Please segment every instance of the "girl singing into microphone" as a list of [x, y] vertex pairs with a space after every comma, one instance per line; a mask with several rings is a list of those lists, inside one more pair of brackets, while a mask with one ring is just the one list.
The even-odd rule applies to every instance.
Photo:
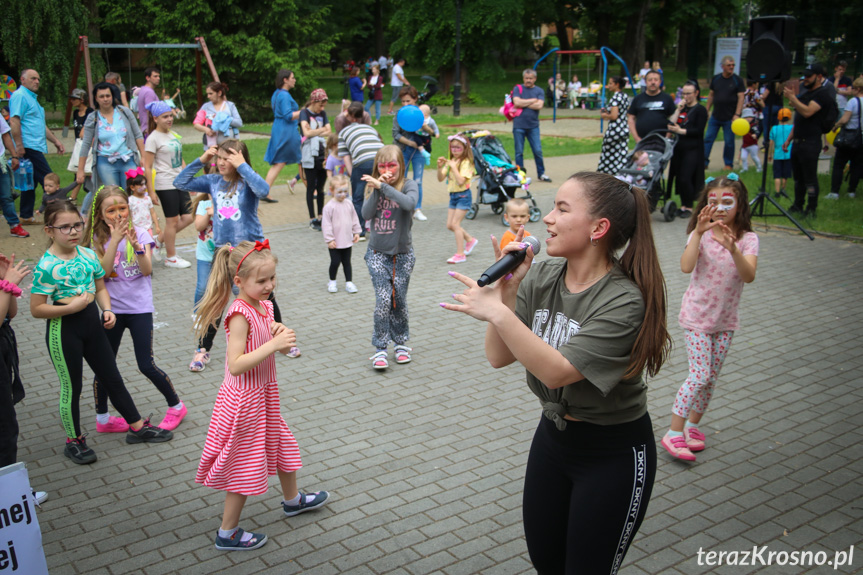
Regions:
[[[549, 237], [545, 241], [550, 259], [531, 266], [533, 254], [530, 249], [522, 265], [491, 287], [479, 288], [473, 280], [455, 272], [448, 272], [468, 287], [463, 293], [454, 296], [458, 303], [440, 305], [486, 322], [485, 351], [491, 365], [497, 369], [518, 361], [527, 369], [527, 385], [538, 398], [543, 412], [531, 445], [524, 486], [523, 512], [527, 545], [534, 567], [541, 573], [616, 573], [645, 515], [656, 471], [656, 451], [651, 421], [647, 411], [643, 371], [655, 376], [665, 359], [671, 343], [666, 328], [666, 302], [664, 282], [652, 236], [648, 204], [644, 192], [607, 174], [582, 172], [571, 176], [558, 190], [553, 209], [544, 219]], [[523, 230], [502, 251], [495, 245], [496, 256], [521, 249]], [[626, 245], [619, 259], [614, 255]]]

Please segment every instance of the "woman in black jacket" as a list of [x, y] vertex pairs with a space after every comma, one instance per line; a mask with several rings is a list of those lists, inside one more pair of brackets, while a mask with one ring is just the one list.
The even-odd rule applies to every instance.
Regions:
[[676, 190], [681, 199], [681, 207], [677, 213], [678, 217], [686, 218], [690, 216], [694, 200], [704, 184], [704, 131], [708, 118], [707, 110], [700, 104], [700, 90], [697, 82], [690, 80], [684, 84], [682, 92], [683, 99], [669, 120], [669, 130], [679, 136], [669, 168], [669, 190], [676, 182]]

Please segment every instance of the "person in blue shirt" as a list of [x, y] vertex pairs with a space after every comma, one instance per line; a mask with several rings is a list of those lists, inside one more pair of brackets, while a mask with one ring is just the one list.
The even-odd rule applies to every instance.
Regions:
[[357, 67], [352, 70], [351, 76], [348, 82], [352, 101], [357, 101], [363, 104], [363, 91], [365, 88], [367, 83], [365, 79], [360, 79], [360, 69]]
[[62, 143], [46, 126], [44, 108], [38, 103], [37, 96], [41, 80], [38, 71], [31, 69], [24, 69], [21, 74], [21, 85], [12, 95], [10, 102], [10, 126], [15, 149], [9, 151], [14, 158], [28, 160], [33, 164], [34, 189], [22, 191], [19, 203], [21, 224], [34, 224], [33, 212], [35, 204], [35, 183], [43, 185], [45, 176], [52, 171], [44, 155], [48, 152], [46, 140], [50, 140], [57, 150], [58, 154], [65, 154], [65, 149]]
[[533, 153], [539, 178], [542, 181], [551, 182], [551, 178], [545, 174], [539, 127], [539, 110], [543, 108], [545, 95], [543, 89], [536, 86], [537, 73], [532, 69], [525, 69], [523, 73], [523, 84], [515, 87], [512, 92], [512, 100], [515, 107], [522, 109], [522, 113], [513, 119], [513, 132], [515, 148], [515, 161], [518, 166], [525, 168], [523, 154], [525, 138], [527, 140]]

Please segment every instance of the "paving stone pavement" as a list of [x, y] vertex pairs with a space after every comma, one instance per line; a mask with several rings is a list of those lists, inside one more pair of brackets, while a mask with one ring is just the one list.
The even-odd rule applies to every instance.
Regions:
[[[86, 385], [82, 400], [82, 423], [100, 460], [91, 466], [76, 466], [62, 456], [63, 434], [57, 413], [58, 381], [46, 355], [43, 323], [30, 318], [25, 305], [15, 323], [27, 396], [19, 407], [19, 459], [27, 463], [33, 487], [51, 493], [39, 514], [51, 574], [190, 574], [223, 573], [489, 574], [532, 573], [522, 531], [521, 494], [527, 451], [541, 413], [518, 365], [494, 371], [484, 359], [482, 324], [439, 307], [460, 285], [446, 274], [454, 241], [445, 228], [445, 206], [427, 207], [428, 221], [413, 225], [417, 264], [408, 294], [415, 361], [378, 374], [370, 368], [373, 293], [362, 257], [366, 244], [358, 244], [352, 257], [358, 294], [336, 293], [326, 293], [328, 256], [320, 235], [297, 223], [268, 230], [268, 235], [280, 260], [278, 298], [288, 325], [297, 329], [302, 358], [278, 358], [283, 413], [300, 444], [305, 466], [299, 473], [300, 488], [330, 490], [333, 501], [317, 512], [284, 519], [276, 478], [266, 496], [249, 497], [240, 525], [270, 535], [262, 550], [234, 554], [215, 551], [212, 539], [220, 521], [224, 494], [193, 483], [222, 372], [225, 336], [217, 336], [211, 366], [197, 375], [186, 370], [193, 351], [190, 310], [196, 272], [157, 267], [154, 279], [156, 306], [155, 355], [190, 410], [170, 444], [129, 446], [120, 435], [96, 435], [91, 391]], [[839, 573], [861, 572], [863, 553], [861, 373], [863, 246], [820, 238], [813, 242], [794, 233], [759, 230], [762, 241], [757, 280], [744, 289], [739, 329], [705, 422], [708, 446], [695, 465], [674, 461], [661, 450], [655, 487], [646, 518], [624, 562], [623, 574], [803, 573], [832, 571], [832, 567], [714, 567], [698, 564], [697, 551], [742, 551], [766, 545], [770, 551], [840, 551], [857, 545], [853, 566], [838, 568]], [[666, 223], [655, 213], [654, 231], [668, 287], [669, 325], [677, 346], [658, 377], [650, 381], [649, 407], [658, 441], [668, 425], [674, 394], [686, 375], [686, 356], [676, 318], [688, 278], [678, 270], [686, 223]], [[137, 372], [128, 336], [117, 360], [141, 412], [160, 420], [166, 406], [155, 388]], [[466, 228], [481, 239], [505, 231], [497, 217], [485, 205]], [[459, 271], [477, 277], [492, 260], [492, 247], [485, 240]], [[543, 212], [551, 208], [553, 188], [536, 193]], [[544, 225], [534, 222], [528, 230], [542, 237]]]

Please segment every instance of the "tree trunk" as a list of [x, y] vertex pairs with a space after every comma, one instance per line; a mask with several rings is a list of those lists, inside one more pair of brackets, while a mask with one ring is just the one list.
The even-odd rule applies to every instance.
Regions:
[[88, 37], [89, 43], [97, 43], [101, 41], [100, 19], [99, 17], [98, 0], [86, 0], [85, 5], [89, 13]]
[[663, 27], [657, 27], [654, 31], [653, 61], [659, 61], [661, 65], [665, 55], [665, 47], [667, 35], [666, 29]]
[[677, 46], [678, 46], [676, 63], [675, 68], [676, 71], [687, 71], [687, 65], [689, 41], [689, 27], [681, 27], [679, 31]]
[[375, 52], [374, 57], [378, 58], [382, 55], [385, 55], [384, 47], [383, 8], [383, 0], [375, 0], [374, 4], [375, 38]]
[[[438, 79], [439, 81], [439, 91], [445, 93], [452, 90], [454, 83], [455, 72], [454, 67], [443, 69]], [[467, 69], [463, 61], [460, 67], [461, 85], [461, 90], [462, 98], [464, 98], [465, 94], [470, 92], [470, 88], [468, 78]], [[422, 87], [425, 85], [425, 81], [418, 81], [420, 85], [416, 86], [418, 91], [422, 91]]]
[[565, 51], [571, 50], [571, 45], [568, 34], [567, 29], [567, 23], [561, 20], [555, 22], [557, 33], [558, 41], [559, 39], [560, 50]]
[[[597, 40], [598, 47], [608, 46], [610, 42], [610, 34], [612, 19], [610, 15], [605, 13], [599, 13], [596, 18]], [[602, 63], [601, 58], [595, 58], [597, 70], [601, 70]]]
[[642, 2], [639, 10], [628, 18], [626, 28], [625, 40], [622, 57], [632, 70], [638, 70], [640, 65], [644, 60], [643, 54], [644, 54], [645, 37], [644, 33], [645, 27], [645, 20], [651, 4], [650, 0]]

